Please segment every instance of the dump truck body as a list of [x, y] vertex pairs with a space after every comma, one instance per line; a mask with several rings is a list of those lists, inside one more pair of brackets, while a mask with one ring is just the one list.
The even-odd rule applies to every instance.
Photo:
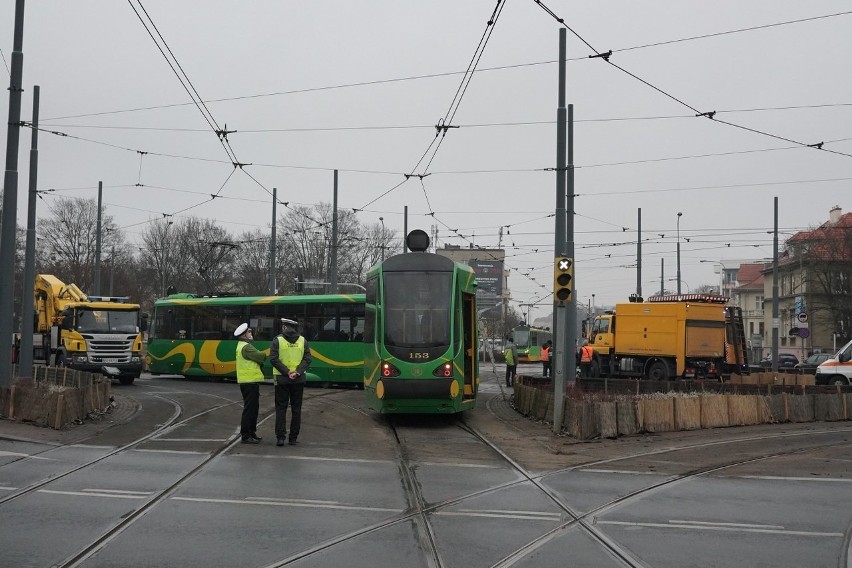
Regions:
[[[706, 378], [717, 379], [732, 371], [734, 367], [742, 367], [742, 351], [738, 337], [742, 337], [742, 320], [736, 321], [736, 308], [726, 307], [716, 295], [692, 295], [652, 298], [645, 302], [634, 302], [615, 305], [615, 310], [595, 317], [588, 340], [595, 351], [592, 373], [604, 376], [633, 376], [664, 380], [672, 378]], [[740, 334], [734, 333], [738, 324]]]

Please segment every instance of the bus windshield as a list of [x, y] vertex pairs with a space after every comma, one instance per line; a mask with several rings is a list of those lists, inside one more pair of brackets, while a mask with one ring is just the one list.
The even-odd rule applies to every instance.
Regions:
[[94, 310], [82, 309], [77, 312], [77, 331], [84, 333], [138, 333], [137, 322], [138, 312], [125, 310]]
[[385, 344], [402, 347], [440, 347], [450, 345], [450, 310], [452, 273], [445, 272], [431, 273], [421, 273], [389, 272], [384, 274]]

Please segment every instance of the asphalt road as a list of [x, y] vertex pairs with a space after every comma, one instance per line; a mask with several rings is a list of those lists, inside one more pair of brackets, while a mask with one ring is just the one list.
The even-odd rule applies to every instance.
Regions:
[[334, 566], [361, 567], [626, 566], [673, 567], [696, 566], [849, 567], [852, 526], [852, 424], [845, 422], [777, 425], [685, 432], [583, 442], [552, 434], [549, 425], [525, 419], [511, 409], [511, 389], [502, 388], [502, 368], [485, 365], [478, 407], [460, 418], [443, 416], [381, 417], [367, 409], [360, 389], [307, 389], [300, 446], [274, 446], [271, 385], [261, 388], [261, 445], [240, 445], [237, 435], [241, 402], [236, 384], [144, 376], [133, 387], [113, 386], [117, 407], [101, 421], [59, 432], [0, 420], [0, 564], [4, 566], [204, 566]]

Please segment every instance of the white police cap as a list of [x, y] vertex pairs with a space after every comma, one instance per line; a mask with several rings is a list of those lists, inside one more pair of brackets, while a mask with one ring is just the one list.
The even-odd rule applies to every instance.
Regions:
[[298, 326], [297, 322], [291, 319], [285, 318], [281, 318], [281, 321], [282, 325], [288, 325], [286, 326], [296, 327]]
[[239, 337], [243, 335], [248, 329], [248, 323], [243, 323], [238, 326], [234, 332], [234, 337]]

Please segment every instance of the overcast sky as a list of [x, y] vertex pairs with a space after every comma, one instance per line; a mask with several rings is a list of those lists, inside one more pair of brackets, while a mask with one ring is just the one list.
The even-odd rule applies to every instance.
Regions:
[[[40, 135], [39, 189], [57, 188], [39, 204], [41, 216], [54, 196], [96, 198], [98, 181], [104, 181], [104, 204], [132, 243], [139, 243], [145, 224], [172, 213], [215, 219], [234, 233], [270, 226], [272, 187], [290, 205], [332, 202], [333, 169], [339, 169], [339, 207], [356, 209], [363, 224], [383, 222], [402, 236], [404, 206], [409, 206], [409, 228], [438, 229], [439, 243], [505, 248], [514, 305], [540, 302], [532, 317], [549, 314], [554, 244], [558, 21], [533, 0], [509, 0], [488, 36], [495, 0], [251, 2], [199, 1], [28, 1], [25, 15], [23, 120], [31, 120], [32, 85], [41, 85], [41, 127], [75, 136]], [[772, 257], [773, 197], [778, 196], [781, 239], [827, 220], [830, 207], [849, 209], [852, 174], [852, 100], [848, 68], [852, 53], [852, 5], [842, 1], [651, 1], [569, 2], [552, 0], [543, 4], [568, 25], [567, 101], [574, 105], [576, 185], [575, 247], [578, 302], [599, 306], [625, 300], [636, 288], [637, 211], [641, 206], [644, 245], [642, 287], [646, 297], [658, 289], [663, 258], [667, 288], [675, 289], [677, 216], [680, 211], [682, 291], [720, 282], [714, 265]], [[230, 130], [228, 152], [188, 95], [138, 17], [148, 15], [220, 128]], [[0, 0], [0, 44], [7, 81], [13, 43], [14, 0]], [[24, 226], [30, 129], [21, 134], [18, 220]], [[436, 124], [449, 115], [452, 128], [435, 144]], [[609, 62], [588, 55], [614, 50]], [[467, 84], [464, 71], [474, 62], [477, 70]], [[717, 111], [714, 120], [695, 116], [696, 112]], [[233, 160], [249, 165], [234, 171]], [[802, 146], [823, 142], [822, 150]]]

